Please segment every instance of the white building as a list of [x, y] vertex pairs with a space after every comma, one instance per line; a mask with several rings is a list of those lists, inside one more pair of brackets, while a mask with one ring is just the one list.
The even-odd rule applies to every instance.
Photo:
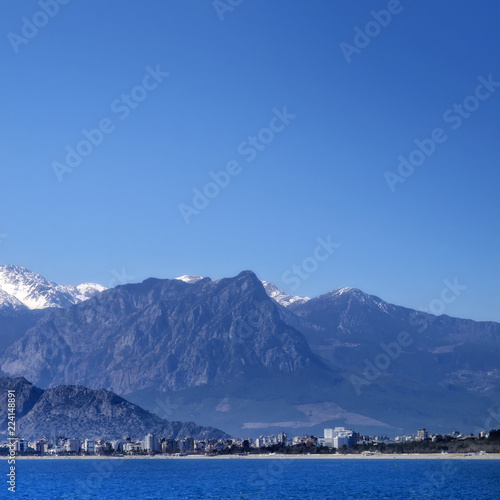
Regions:
[[155, 452], [159, 451], [159, 442], [155, 434], [149, 434], [145, 436], [144, 443], [144, 450], [148, 452]]
[[417, 436], [417, 440], [420, 441], [424, 440], [429, 438], [429, 435], [427, 429], [423, 428], [424, 429], [418, 429]]
[[278, 443], [283, 444], [281, 445], [287, 446], [288, 443], [287, 434], [283, 432], [278, 435]]
[[120, 440], [113, 440], [115, 441], [111, 441], [111, 445], [112, 449], [116, 452], [118, 452], [121, 450], [123, 442]]
[[328, 447], [332, 447], [338, 449], [345, 445], [347, 447], [355, 445], [357, 441], [357, 435], [350, 429], [343, 427], [336, 427], [333, 429], [324, 429], [324, 437], [319, 439], [320, 444]]
[[82, 448], [86, 453], [94, 453], [95, 449], [95, 443], [93, 440], [85, 439]]
[[255, 440], [255, 445], [257, 448], [266, 446], [266, 445], [270, 444], [270, 440], [268, 436], [261, 436]]
[[333, 440], [333, 447], [337, 449], [341, 448], [345, 445], [347, 447], [351, 446], [351, 436], [335, 436]]
[[70, 452], [79, 453], [80, 451], [80, 440], [78, 439], [67, 439], [64, 446], [66, 452]]
[[127, 442], [122, 445], [122, 448], [125, 453], [135, 453], [139, 451], [141, 451], [141, 446], [136, 443], [128, 442]]
[[18, 439], [16, 443], [16, 451], [20, 453], [26, 453], [28, 450], [28, 443], [26, 440], [22, 439]]

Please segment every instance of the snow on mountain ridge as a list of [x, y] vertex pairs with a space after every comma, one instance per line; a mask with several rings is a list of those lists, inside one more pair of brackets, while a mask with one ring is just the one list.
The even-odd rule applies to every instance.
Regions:
[[[307, 302], [311, 298], [305, 297], [289, 295], [284, 292], [277, 287], [273, 283], [265, 281], [261, 281], [268, 296], [276, 301], [280, 304], [286, 307], [293, 303], [297, 303], [299, 304]], [[192, 284], [205, 278], [201, 276], [184, 275], [173, 279], [186, 282], [187, 283]], [[215, 283], [220, 280], [214, 280]]]
[[368, 294], [357, 288], [349, 287], [342, 287], [327, 293], [326, 295], [333, 299], [346, 294], [350, 298], [355, 298], [359, 302], [365, 304], [371, 303], [371, 304], [375, 305], [385, 313], [389, 313], [389, 308], [395, 307], [391, 304], [389, 304], [378, 297], [373, 295]]
[[[16, 265], [0, 265], [0, 307], [18, 310], [26, 307], [30, 309], [42, 309], [50, 307], [64, 308], [87, 300], [98, 293], [107, 289], [103, 285], [92, 283], [84, 283], [77, 285], [60, 285], [48, 280], [38, 274]], [[308, 297], [288, 295], [271, 282], [261, 281], [268, 296], [286, 308], [292, 304], [300, 305], [312, 299]], [[347, 294], [354, 296], [362, 302], [376, 298], [366, 294], [357, 288], [341, 287], [328, 293], [332, 298]], [[204, 276], [184, 275], [174, 278], [189, 284], [193, 284], [203, 279]], [[379, 299], [375, 301], [381, 309], [386, 310], [386, 304]]]
[[0, 297], [0, 306], [4, 307], [6, 304], [20, 306], [13, 299], [22, 304], [30, 309], [42, 309], [50, 307], [68, 307], [88, 299], [94, 295], [106, 289], [106, 288], [98, 284], [89, 283], [85, 283], [78, 285], [59, 285], [53, 282], [47, 280], [42, 276], [26, 269], [20, 266], [10, 265], [0, 265], [0, 289], [3, 293]]
[[265, 290], [269, 297], [270, 297], [280, 304], [286, 307], [293, 303], [301, 304], [306, 302], [311, 299], [308, 297], [295, 296], [286, 294], [272, 283], [266, 281], [262, 281]]
[[184, 275], [173, 279], [183, 281], [190, 284], [196, 283], [198, 281], [203, 279], [203, 277], [201, 276]]
[[22, 302], [12, 295], [4, 291], [0, 287], [0, 306], [4, 312], [6, 310], [15, 311], [22, 310], [27, 308]]

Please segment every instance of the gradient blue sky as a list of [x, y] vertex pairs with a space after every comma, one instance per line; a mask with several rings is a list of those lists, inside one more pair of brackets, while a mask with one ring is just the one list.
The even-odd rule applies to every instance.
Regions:
[[[353, 42], [355, 30], [373, 20], [370, 10], [387, 9], [388, 1], [244, 0], [220, 20], [211, 0], [71, 1], [14, 52], [11, 32], [20, 36], [25, 16], [30, 21], [42, 9], [36, 1], [3, 2], [0, 20], [2, 75], [0, 146], [1, 173], [0, 262], [24, 266], [58, 283], [75, 284], [84, 280], [117, 285], [121, 273], [124, 281], [139, 281], [151, 276], [169, 278], [184, 274], [198, 274], [218, 278], [252, 268], [259, 276], [294, 294], [314, 296], [341, 286], [353, 286], [397, 304], [423, 309], [440, 296], [445, 278], [468, 287], [444, 312], [453, 316], [500, 321], [499, 259], [500, 87], [454, 129], [455, 121], [444, 121], [442, 114], [474, 93], [480, 76], [500, 82], [500, 4], [496, 1], [400, 1], [400, 12], [347, 63], [339, 45]], [[444, 129], [448, 138], [392, 193], [383, 175], [387, 171], [397, 172], [399, 154], [408, 157], [416, 139], [428, 138], [435, 127]], [[110, 119], [115, 129], [60, 183], [52, 168], [53, 161], [64, 162], [66, 146], [75, 147], [83, 139], [82, 130], [95, 128], [104, 117]], [[239, 162], [242, 171], [186, 225], [178, 204], [192, 204], [193, 188], [203, 189], [210, 180], [209, 172], [223, 170], [231, 159]], [[240, 144], [269, 124], [274, 108], [284, 108], [296, 116], [251, 162], [236, 150]], [[170, 73], [123, 121], [111, 107], [113, 102], [142, 82], [147, 66]], [[295, 289], [282, 276], [314, 253], [317, 238], [329, 236], [341, 246]]]

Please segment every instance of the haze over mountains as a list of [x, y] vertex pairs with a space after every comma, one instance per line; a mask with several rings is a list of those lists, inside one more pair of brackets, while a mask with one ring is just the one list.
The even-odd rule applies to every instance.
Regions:
[[[94, 439], [104, 438], [109, 439], [117, 439], [127, 435], [134, 437], [142, 437], [148, 433], [153, 432], [159, 436], [173, 439], [191, 437], [198, 439], [220, 439], [228, 437], [223, 431], [209, 427], [200, 427], [191, 422], [169, 422], [131, 403], [111, 392], [102, 389], [94, 390], [79, 386], [60, 386], [45, 390], [38, 388], [22, 377], [11, 379], [7, 377], [0, 377], [0, 397], [7, 401], [7, 390], [16, 390], [16, 423], [24, 439], [39, 439], [43, 437], [53, 438], [58, 436]], [[4, 404], [0, 409], [0, 435], [6, 435], [8, 418], [7, 409]]]
[[[436, 316], [389, 304], [357, 289], [342, 288], [315, 298], [288, 296], [270, 283], [260, 281], [250, 270], [233, 277], [213, 281], [208, 278], [184, 276], [174, 280], [152, 279], [95, 293], [93, 297], [73, 305], [37, 311], [38, 318], [9, 318], [17, 327], [0, 359], [1, 371], [10, 376], [23, 377], [44, 388], [67, 384], [110, 390], [170, 420], [193, 420], [202, 425], [210, 425], [239, 436], [286, 431], [294, 433], [321, 433], [324, 426], [347, 425], [363, 432], [389, 434], [424, 427], [443, 432], [455, 427], [465, 432], [481, 430], [500, 399], [500, 324]], [[6, 300], [0, 311], [0, 320], [12, 313], [12, 301]]]

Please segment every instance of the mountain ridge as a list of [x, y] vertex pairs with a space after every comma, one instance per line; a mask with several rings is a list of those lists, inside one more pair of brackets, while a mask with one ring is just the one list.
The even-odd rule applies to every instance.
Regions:
[[[70, 309], [59, 309], [49, 312], [27, 333], [33, 338], [12, 356], [9, 362], [2, 364], [2, 370], [13, 375], [23, 374], [35, 382], [47, 386], [81, 380], [90, 387], [105, 386], [121, 393], [127, 393], [134, 373], [134, 390], [145, 387], [148, 380], [159, 380], [159, 388], [176, 390], [218, 381], [221, 375], [220, 366], [224, 358], [224, 379], [244, 376], [251, 373], [257, 368], [288, 372], [315, 362], [302, 335], [279, 321], [279, 313], [269, 300], [261, 283], [253, 273], [245, 271], [234, 278], [213, 282], [207, 278], [190, 285], [178, 280], [159, 280], [151, 278], [139, 284], [120, 285]], [[258, 328], [246, 332], [243, 318], [254, 311], [253, 301], [266, 302], [267, 308], [262, 310], [259, 320], [268, 326], [265, 334]], [[95, 371], [91, 368], [95, 356], [108, 358], [106, 374], [96, 380]], [[157, 354], [162, 348], [167, 354], [164, 364], [159, 353], [153, 358], [150, 352], [151, 347]], [[205, 351], [221, 352], [218, 356], [206, 356]], [[113, 318], [111, 326], [103, 313]], [[50, 340], [50, 348], [43, 347]], [[142, 373], [147, 366], [147, 375]], [[132, 316], [134, 323], [129, 327]]]
[[500, 395], [500, 324], [439, 316], [394, 305], [354, 288], [343, 287], [303, 302], [297, 301], [283, 305], [271, 297], [263, 282], [251, 271], [243, 271], [237, 276], [218, 280], [186, 276], [171, 280], [149, 278], [141, 283], [120, 285], [72, 307], [46, 310], [34, 325], [0, 357], [0, 367], [9, 376], [23, 375], [44, 388], [64, 384], [83, 384], [91, 388], [105, 387], [150, 410], [163, 409], [167, 400], [167, 415], [225, 429], [238, 436], [243, 429], [257, 430], [287, 423], [288, 428], [317, 433], [320, 426], [349, 425], [362, 422], [366, 432], [403, 426], [407, 429], [425, 426], [447, 431], [446, 425], [458, 428], [471, 422], [477, 427]]
[[[86, 387], [74, 385], [63, 385], [45, 390], [38, 388], [22, 377], [14, 378], [0, 377], [0, 396], [6, 400], [8, 389], [15, 390], [16, 398], [16, 423], [18, 434], [26, 439], [39, 439], [45, 436], [50, 437], [59, 436], [95, 439], [101, 438], [114, 439], [129, 435], [141, 437], [149, 433], [155, 433], [161, 437], [174, 438], [192, 437], [196, 439], [217, 439], [229, 437], [226, 433], [211, 427], [202, 427], [190, 422], [169, 422], [153, 414], [106, 389], [90, 389]], [[2, 408], [0, 412], [0, 435], [7, 433], [7, 410]]]
[[53, 282], [47, 280], [42, 276], [20, 266], [12, 265], [0, 265], [0, 307], [4, 307], [9, 304], [16, 304], [20, 303], [30, 309], [41, 309], [53, 307], [67, 307], [81, 302], [106, 289], [102, 285], [91, 283], [84, 283], [77, 285], [59, 285]]

